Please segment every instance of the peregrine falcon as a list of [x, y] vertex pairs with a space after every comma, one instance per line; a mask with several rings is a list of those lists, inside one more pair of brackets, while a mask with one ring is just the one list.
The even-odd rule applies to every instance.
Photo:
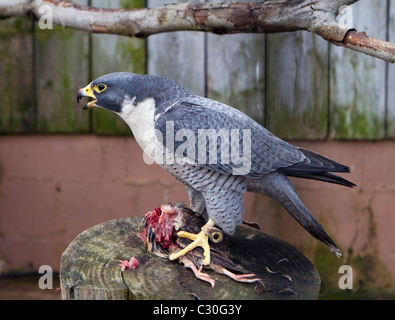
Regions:
[[189, 196], [192, 210], [201, 213], [207, 221], [198, 234], [184, 233], [178, 235], [193, 240], [189, 246], [169, 256], [171, 260], [177, 259], [199, 245], [205, 250], [204, 265], [210, 264], [209, 231], [216, 225], [229, 235], [233, 234], [237, 225], [242, 224], [243, 202], [243, 194], [247, 191], [265, 194], [275, 199], [314, 237], [329, 247], [338, 256], [342, 255], [336, 245], [300, 200], [288, 176], [318, 180], [351, 187], [355, 184], [331, 172], [350, 172], [350, 168], [309, 150], [295, 146], [280, 139], [241, 111], [222, 103], [197, 95], [165, 78], [153, 75], [142, 75], [124, 72], [105, 74], [78, 91], [77, 102], [83, 97], [89, 97], [95, 99], [85, 104], [84, 109], [95, 107], [106, 108], [118, 114], [130, 127], [136, 140], [145, 153], [174, 177], [185, 185]]

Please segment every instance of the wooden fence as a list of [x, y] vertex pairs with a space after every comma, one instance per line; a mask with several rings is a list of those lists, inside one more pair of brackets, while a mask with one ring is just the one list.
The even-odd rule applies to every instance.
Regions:
[[[395, 137], [395, 89], [391, 88], [395, 81], [395, 66], [365, 55], [335, 46], [308, 32], [269, 34], [243, 34], [222, 36], [197, 32], [179, 32], [155, 35], [143, 40], [111, 35], [90, 34], [56, 26], [52, 29], [40, 29], [37, 23], [25, 18], [14, 18], [0, 21], [0, 132], [5, 134], [18, 133], [69, 133], [130, 134], [130, 130], [122, 120], [106, 110], [83, 111], [75, 100], [77, 90], [102, 74], [118, 71], [158, 74], [171, 79], [196, 93], [227, 103], [244, 111], [279, 136], [286, 139], [379, 139]], [[395, 0], [361, 0], [347, 9], [347, 17], [358, 31], [365, 31], [371, 36], [395, 42]], [[79, 0], [73, 2], [100, 7], [125, 8], [142, 7], [146, 5], [144, 0]], [[147, 6], [163, 5], [165, 1], [149, 0]]]

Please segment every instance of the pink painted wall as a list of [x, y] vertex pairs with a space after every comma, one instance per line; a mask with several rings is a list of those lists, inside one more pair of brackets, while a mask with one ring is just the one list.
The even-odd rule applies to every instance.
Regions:
[[[183, 185], [158, 166], [144, 164], [142, 152], [132, 137], [112, 137], [89, 135], [0, 135], [0, 272], [37, 270], [40, 265], [47, 264], [58, 270], [61, 255], [71, 241], [81, 232], [94, 225], [111, 219], [128, 216], [141, 216], [158, 205], [167, 202], [189, 202]], [[262, 231], [275, 236], [297, 247], [316, 265], [326, 286], [337, 288], [338, 269], [343, 263], [353, 266], [355, 284], [364, 290], [378, 290], [393, 293], [395, 274], [395, 165], [395, 141], [367, 142], [326, 141], [318, 142], [295, 141], [294, 144], [316, 151], [352, 167], [352, 174], [344, 175], [359, 186], [353, 189], [307, 180], [293, 180], [301, 198], [343, 251], [343, 257], [338, 259], [297, 224], [289, 214], [267, 197], [248, 193], [245, 198], [245, 220], [258, 222]]]

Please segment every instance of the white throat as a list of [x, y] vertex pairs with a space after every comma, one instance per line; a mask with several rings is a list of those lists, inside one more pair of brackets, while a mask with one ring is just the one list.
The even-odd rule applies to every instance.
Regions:
[[136, 140], [142, 149], [145, 150], [146, 146], [157, 140], [156, 139], [154, 125], [155, 100], [153, 98], [149, 98], [134, 105], [135, 97], [133, 99], [129, 99], [125, 100], [122, 106], [122, 111], [117, 114], [128, 124], [131, 129]]

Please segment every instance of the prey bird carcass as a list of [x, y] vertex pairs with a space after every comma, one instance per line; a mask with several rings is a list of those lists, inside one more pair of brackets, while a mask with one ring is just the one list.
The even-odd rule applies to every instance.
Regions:
[[[205, 221], [201, 215], [191, 210], [183, 204], [180, 203], [175, 205], [169, 204], [165, 204], [157, 207], [145, 215], [140, 223], [138, 236], [146, 245], [149, 252], [153, 253], [162, 258], [167, 258], [172, 254], [176, 253], [185, 248], [192, 243], [190, 240], [182, 236], [183, 232], [197, 234], [205, 224]], [[215, 284], [215, 280], [202, 271], [204, 265], [203, 261], [208, 249], [211, 257], [209, 264], [204, 267], [209, 268], [220, 274], [226, 275], [236, 281], [247, 283], [252, 283], [262, 281], [254, 274], [247, 271], [244, 267], [237, 263], [231, 254], [230, 249], [222, 242], [223, 236], [222, 231], [213, 227], [207, 235], [212, 244], [210, 247], [196, 248], [187, 252], [185, 255], [180, 256], [179, 261], [192, 270], [197, 278], [210, 283], [213, 288]]]

